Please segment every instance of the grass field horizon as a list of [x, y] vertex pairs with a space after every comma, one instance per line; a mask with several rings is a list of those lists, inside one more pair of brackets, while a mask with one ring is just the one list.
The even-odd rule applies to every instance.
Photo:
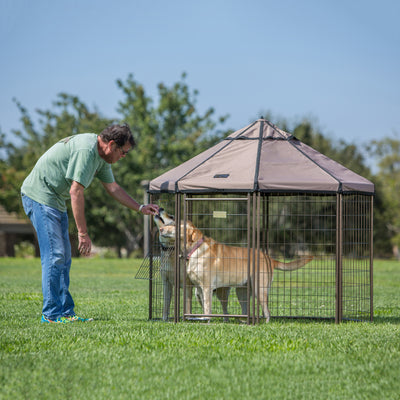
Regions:
[[45, 325], [40, 323], [42, 297], [41, 292], [40, 259], [0, 258], [0, 399], [275, 399], [400, 399], [400, 382], [397, 375], [400, 367], [400, 263], [395, 261], [374, 260], [374, 322], [347, 322], [337, 325], [332, 321], [272, 319], [270, 323], [251, 326], [235, 323], [162, 323], [148, 320], [148, 282], [134, 279], [142, 260], [122, 259], [74, 259], [71, 274], [71, 291], [75, 301], [77, 314], [94, 318], [95, 322], [84, 324]]

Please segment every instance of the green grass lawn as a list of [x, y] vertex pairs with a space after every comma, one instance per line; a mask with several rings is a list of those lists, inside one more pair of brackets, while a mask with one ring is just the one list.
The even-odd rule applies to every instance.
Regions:
[[79, 315], [94, 317], [95, 322], [84, 324], [47, 325], [40, 323], [41, 307], [41, 268], [39, 259], [0, 259], [0, 399], [298, 399], [400, 399], [400, 263], [392, 261], [374, 261], [374, 323], [348, 322], [336, 326], [333, 322], [274, 319], [268, 324], [249, 326], [236, 323], [168, 323], [148, 321], [148, 281], [133, 279], [141, 260], [74, 260], [71, 272], [71, 289]]

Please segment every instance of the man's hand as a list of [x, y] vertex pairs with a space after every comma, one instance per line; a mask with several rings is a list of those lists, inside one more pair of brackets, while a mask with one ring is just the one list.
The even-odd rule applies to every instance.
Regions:
[[154, 204], [149, 204], [147, 205], [143, 205], [140, 210], [143, 214], [148, 215], [158, 215], [159, 213], [159, 206]]
[[88, 234], [86, 232], [86, 235], [78, 234], [79, 242], [78, 249], [81, 255], [84, 256], [89, 256], [91, 252], [91, 248], [92, 244], [91, 240]]

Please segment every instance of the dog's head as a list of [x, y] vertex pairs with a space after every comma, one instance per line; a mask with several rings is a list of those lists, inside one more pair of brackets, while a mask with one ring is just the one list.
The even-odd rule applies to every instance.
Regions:
[[[191, 221], [186, 221], [186, 248], [190, 248], [197, 242], [203, 238], [203, 235], [201, 231], [196, 227], [194, 225]], [[185, 226], [184, 222], [182, 222], [181, 227], [181, 235], [182, 245], [183, 247], [183, 242], [184, 236]]]
[[[170, 246], [174, 244], [175, 237], [176, 233], [176, 226], [175, 222], [174, 217], [168, 214], [162, 207], [159, 211], [159, 215], [154, 216], [154, 220], [159, 230], [160, 235], [160, 241], [162, 245], [166, 246]], [[186, 230], [184, 222], [182, 220], [180, 233], [181, 235], [181, 244], [183, 248], [184, 242], [184, 232], [186, 231], [186, 247], [189, 248], [195, 243], [203, 237], [201, 231], [195, 227], [191, 221], [186, 221]]]
[[175, 238], [175, 223], [174, 216], [169, 215], [163, 208], [159, 208], [159, 214], [155, 215], [153, 219], [159, 231], [159, 238], [160, 242], [163, 246], [168, 247], [174, 246]]
[[154, 215], [154, 217], [153, 218], [155, 223], [158, 228], [162, 227], [165, 225], [175, 224], [175, 221], [174, 216], [169, 215], [163, 208], [160, 208], [159, 210], [159, 214]]

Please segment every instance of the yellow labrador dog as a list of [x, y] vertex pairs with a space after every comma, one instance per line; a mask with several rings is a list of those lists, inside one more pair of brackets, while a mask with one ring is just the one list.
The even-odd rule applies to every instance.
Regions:
[[[181, 227], [181, 249], [185, 246], [188, 257], [187, 266], [187, 276], [191, 283], [200, 289], [205, 316], [211, 315], [212, 296], [213, 290], [220, 288], [241, 287], [241, 291], [237, 292], [243, 314], [246, 314], [247, 303], [242, 289], [248, 280], [248, 248], [231, 246], [219, 243], [211, 238], [204, 236], [200, 230], [194, 226], [192, 222], [186, 221], [186, 231], [183, 221]], [[259, 267], [259, 280], [251, 281], [251, 290], [258, 299], [267, 322], [271, 319], [268, 307], [268, 291], [272, 282], [274, 270], [292, 271], [300, 268], [312, 260], [312, 256], [286, 263], [272, 259], [261, 251], [255, 252], [256, 262]], [[175, 237], [175, 223], [158, 228], [162, 237]], [[253, 251], [250, 250], [250, 266], [253, 261]], [[186, 232], [186, 240], [183, 233]]]
[[[161, 264], [160, 273], [163, 285], [163, 307], [162, 320], [168, 321], [173, 290], [175, 282], [175, 222], [174, 217], [168, 214], [165, 210], [161, 208], [158, 215], [155, 215], [153, 219], [159, 231], [159, 239], [161, 247]], [[230, 288], [224, 287], [216, 289], [216, 294], [221, 304], [224, 314], [228, 314], [227, 306]], [[186, 274], [186, 310], [191, 314], [192, 304], [192, 294], [193, 284]], [[184, 268], [180, 269], [180, 287], [183, 288], [184, 276]], [[202, 295], [196, 287], [196, 297], [203, 307]], [[227, 320], [227, 316], [223, 319]]]

